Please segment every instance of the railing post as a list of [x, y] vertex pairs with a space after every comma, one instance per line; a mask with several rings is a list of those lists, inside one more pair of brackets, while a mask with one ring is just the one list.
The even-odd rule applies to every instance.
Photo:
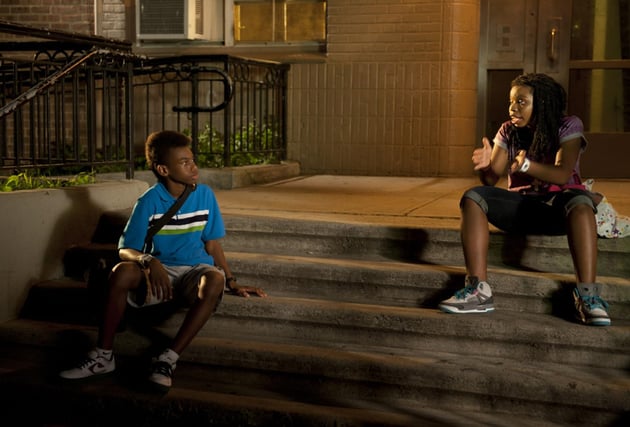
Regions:
[[91, 67], [87, 67], [86, 87], [87, 117], [87, 125], [86, 134], [87, 136], [88, 162], [94, 162], [96, 155], [95, 149], [96, 137], [96, 122], [95, 118], [96, 110], [95, 84], [94, 77], [94, 73]]
[[[224, 132], [223, 157], [224, 167], [231, 167], [231, 147], [230, 149], [231, 130], [230, 121], [232, 117], [231, 113], [233, 108], [230, 104], [226, 105], [224, 112]], [[226, 75], [230, 76], [230, 68], [229, 57], [224, 58], [224, 68]], [[234, 83], [233, 93], [236, 92], [236, 83]]]
[[281, 120], [281, 143], [283, 148], [281, 151], [281, 160], [287, 160], [287, 116], [286, 118], [287, 110], [287, 78], [288, 70], [283, 67], [280, 71], [282, 76], [281, 83], [282, 81], [281, 88], [275, 88], [280, 91], [280, 109], [279, 120]]
[[191, 91], [192, 89], [191, 98], [192, 109], [191, 113], [191, 127], [192, 149], [193, 153], [197, 155], [199, 150], [198, 135], [199, 127], [198, 120], [199, 113], [198, 88], [199, 84], [198, 77], [199, 68], [194, 64], [191, 68]]
[[126, 155], [128, 160], [126, 174], [126, 179], [133, 179], [135, 168], [133, 132], [134, 130], [135, 116], [133, 102], [134, 93], [133, 78], [134, 65], [130, 60], [126, 64], [127, 71], [126, 74], [125, 96], [126, 122], [125, 124], [126, 128], [125, 137]]

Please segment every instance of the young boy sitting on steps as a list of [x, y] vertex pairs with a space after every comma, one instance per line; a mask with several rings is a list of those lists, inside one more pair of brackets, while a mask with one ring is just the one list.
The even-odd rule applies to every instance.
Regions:
[[[160, 131], [149, 135], [145, 144], [146, 160], [158, 181], [137, 200], [118, 245], [121, 261], [113, 268], [108, 281], [108, 290], [96, 346], [78, 366], [59, 373], [63, 379], [79, 379], [111, 372], [116, 368], [113, 353], [114, 337], [127, 305], [141, 306], [175, 300], [186, 303], [189, 307], [183, 322], [169, 348], [165, 349], [154, 362], [149, 380], [163, 390], [169, 390], [178, 358], [216, 310], [226, 287], [235, 294], [246, 297], [252, 293], [261, 297], [267, 296], [262, 289], [236, 285], [219, 240], [225, 235], [224, 225], [215, 195], [207, 185], [197, 184], [198, 171], [187, 135], [172, 131]], [[154, 236], [151, 249], [145, 253], [145, 240], [149, 227], [165, 214], [187, 187], [194, 189], [176, 213]]]

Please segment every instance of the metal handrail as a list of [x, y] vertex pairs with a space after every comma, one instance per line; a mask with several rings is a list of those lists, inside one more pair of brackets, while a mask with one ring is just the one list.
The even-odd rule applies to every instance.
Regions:
[[[115, 40], [93, 35], [89, 35], [81, 34], [59, 30], [37, 28], [15, 23], [0, 19], [0, 33], [5, 33], [23, 36], [39, 38], [61, 42], [67, 42], [84, 46], [90, 46], [113, 49], [122, 49], [127, 51], [131, 51], [131, 42]], [[10, 45], [19, 46], [21, 43], [7, 43]]]
[[[134, 161], [140, 159], [141, 146], [149, 133], [159, 128], [170, 128], [190, 134], [194, 152], [204, 158], [207, 164], [218, 167], [245, 164], [255, 156], [264, 161], [286, 159], [286, 77], [289, 65], [224, 55], [191, 55], [151, 58], [133, 54], [126, 43], [59, 31], [38, 30], [0, 20], [0, 33], [4, 32], [47, 39], [39, 41], [28, 39], [0, 42], [0, 51], [15, 53], [12, 57], [0, 56], [0, 72], [3, 76], [0, 111], [0, 170], [47, 167], [74, 167], [127, 164], [128, 177], [133, 177]], [[24, 55], [33, 52], [35, 56], [29, 59]], [[221, 93], [215, 101], [212, 95]]]
[[188, 106], [188, 107], [175, 106], [171, 107], [174, 112], [186, 112], [194, 114], [201, 112], [207, 112], [207, 113], [219, 111], [225, 109], [231, 101], [234, 95], [234, 84], [232, 78], [223, 70], [213, 67], [196, 67], [191, 70], [191, 74], [194, 74], [202, 72], [218, 73], [222, 78], [224, 89], [224, 97], [223, 102], [215, 106], [209, 107], [201, 107], [197, 105]]
[[7, 104], [0, 108], [0, 119], [13, 112], [21, 106], [41, 93], [48, 88], [52, 86], [89, 60], [96, 56], [113, 56], [124, 57], [132, 59], [140, 59], [136, 55], [126, 54], [104, 49], [95, 49], [82, 56], [71, 61], [62, 68], [19, 95]]

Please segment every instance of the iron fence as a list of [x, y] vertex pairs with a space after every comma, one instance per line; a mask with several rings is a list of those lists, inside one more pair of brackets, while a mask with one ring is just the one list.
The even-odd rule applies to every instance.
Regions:
[[[147, 58], [132, 54], [129, 44], [62, 32], [32, 31], [29, 35], [49, 39], [44, 41], [0, 41], [0, 171], [11, 172], [45, 168], [49, 171], [67, 171], [73, 168], [99, 170], [124, 169], [131, 178], [136, 167], [143, 165], [143, 144], [148, 134], [159, 129], [179, 130], [191, 136], [195, 153], [202, 167], [221, 167], [279, 161], [286, 159], [286, 93], [288, 65], [244, 59], [224, 55]], [[0, 33], [26, 34], [25, 27], [0, 21]]]
[[134, 134], [137, 142], [136, 146], [141, 148], [143, 139], [150, 132], [160, 129], [173, 129], [189, 134], [193, 140], [193, 150], [197, 155], [200, 164], [207, 167], [237, 166], [247, 164], [286, 160], [286, 93], [288, 65], [250, 60], [222, 55], [206, 56], [185, 56], [161, 58], [142, 61], [134, 70], [134, 99], [136, 116], [143, 119], [135, 122]]
[[109, 165], [126, 169], [128, 177], [132, 175], [130, 159], [132, 109], [130, 91], [132, 82], [133, 60], [129, 44], [91, 36], [79, 37], [68, 33], [45, 31], [0, 21], [0, 52], [0, 169], [6, 172], [19, 172], [28, 169], [44, 169], [51, 174]]

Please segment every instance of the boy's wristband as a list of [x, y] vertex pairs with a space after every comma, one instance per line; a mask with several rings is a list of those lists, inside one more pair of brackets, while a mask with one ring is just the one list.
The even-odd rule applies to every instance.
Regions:
[[141, 267], [145, 269], [148, 268], [151, 261], [154, 257], [152, 255], [148, 254], [144, 254], [140, 255], [137, 260]]

